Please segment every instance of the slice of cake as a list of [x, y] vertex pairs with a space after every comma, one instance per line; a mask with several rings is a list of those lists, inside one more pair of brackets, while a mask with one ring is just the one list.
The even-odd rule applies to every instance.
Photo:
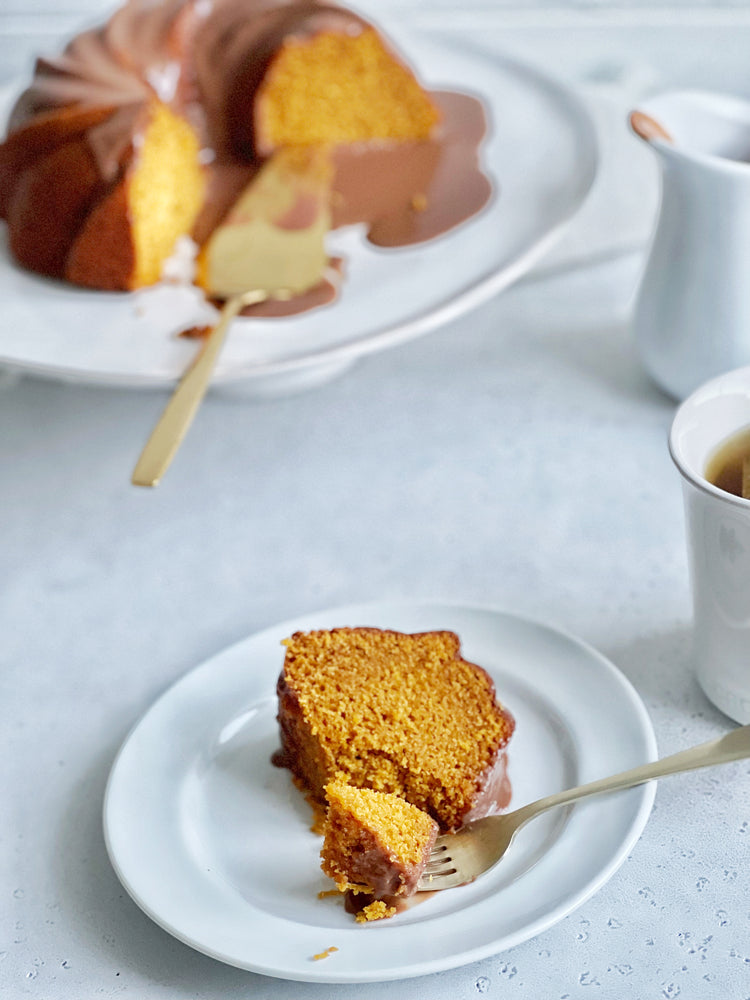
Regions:
[[438, 833], [438, 824], [425, 813], [395, 795], [355, 787], [337, 779], [325, 787], [328, 809], [321, 854], [323, 871], [335, 881], [339, 891], [347, 894], [347, 907], [354, 912], [359, 922], [393, 916], [398, 902], [414, 893]]
[[[112, 290], [133, 289], [156, 283], [160, 279], [163, 264], [172, 253], [178, 238], [190, 232], [202, 206], [206, 187], [205, 171], [199, 160], [200, 141], [186, 120], [161, 102], [154, 101], [135, 114], [120, 115], [133, 127], [133, 133], [119, 152], [115, 183], [104, 193], [97, 185], [86, 215], [72, 239], [64, 260], [65, 279], [79, 285]], [[17, 231], [11, 222], [20, 206], [34, 209], [33, 199], [14, 199], [9, 216], [11, 234]], [[106, 143], [111, 122], [100, 128]], [[96, 135], [88, 135], [88, 147], [97, 142]], [[59, 184], [63, 188], [76, 186], [67, 184], [62, 173]], [[68, 149], [67, 145], [57, 152], [62, 156]], [[93, 160], [98, 159], [95, 152], [90, 154]]]
[[455, 830], [468, 820], [492, 812], [508, 803], [504, 748], [515, 729], [512, 715], [497, 701], [493, 681], [483, 669], [461, 658], [458, 636], [448, 631], [408, 634], [373, 628], [340, 628], [295, 634], [287, 641], [283, 668], [277, 687], [282, 747], [278, 762], [288, 767], [308, 794], [324, 808], [326, 786], [337, 777], [354, 786], [397, 795], [432, 817], [443, 831]]

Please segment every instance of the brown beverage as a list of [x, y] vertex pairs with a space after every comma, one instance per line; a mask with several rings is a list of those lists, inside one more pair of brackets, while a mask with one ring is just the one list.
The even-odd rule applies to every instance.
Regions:
[[750, 499], [750, 427], [746, 427], [732, 435], [719, 445], [710, 457], [706, 465], [705, 478], [718, 488], [742, 498]]

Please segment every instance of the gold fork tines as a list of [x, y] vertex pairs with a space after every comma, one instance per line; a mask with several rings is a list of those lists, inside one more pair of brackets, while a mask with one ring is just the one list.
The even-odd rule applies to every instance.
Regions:
[[506, 814], [488, 817], [469, 824], [454, 834], [447, 834], [438, 838], [418, 885], [418, 891], [432, 891], [456, 887], [471, 881], [497, 864], [508, 850], [518, 830], [536, 816], [552, 808], [572, 803], [586, 797], [630, 788], [661, 777], [750, 757], [750, 724], [735, 729], [721, 738], [609, 777], [550, 795]]

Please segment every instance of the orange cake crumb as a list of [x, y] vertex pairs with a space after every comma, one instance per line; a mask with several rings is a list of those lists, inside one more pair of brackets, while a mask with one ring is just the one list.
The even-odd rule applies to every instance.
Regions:
[[356, 914], [355, 919], [358, 923], [364, 923], [370, 921], [391, 917], [395, 914], [397, 908], [387, 905], [383, 900], [376, 900], [363, 908], [360, 912]]
[[328, 957], [339, 950], [336, 946], [330, 946], [322, 952], [316, 954], [312, 956], [312, 961], [318, 961], [324, 959]]

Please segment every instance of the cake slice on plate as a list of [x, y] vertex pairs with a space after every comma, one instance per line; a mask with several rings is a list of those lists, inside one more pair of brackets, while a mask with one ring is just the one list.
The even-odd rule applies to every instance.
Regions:
[[347, 894], [349, 906], [364, 921], [392, 915], [395, 905], [413, 892], [438, 832], [455, 831], [467, 822], [507, 807], [510, 795], [504, 750], [516, 726], [511, 715], [497, 700], [493, 681], [485, 670], [461, 657], [458, 637], [450, 630], [408, 634], [378, 628], [342, 628], [296, 633], [284, 642], [287, 652], [277, 687], [282, 748], [275, 761], [291, 770], [297, 782], [321, 812], [327, 810], [322, 867]]

